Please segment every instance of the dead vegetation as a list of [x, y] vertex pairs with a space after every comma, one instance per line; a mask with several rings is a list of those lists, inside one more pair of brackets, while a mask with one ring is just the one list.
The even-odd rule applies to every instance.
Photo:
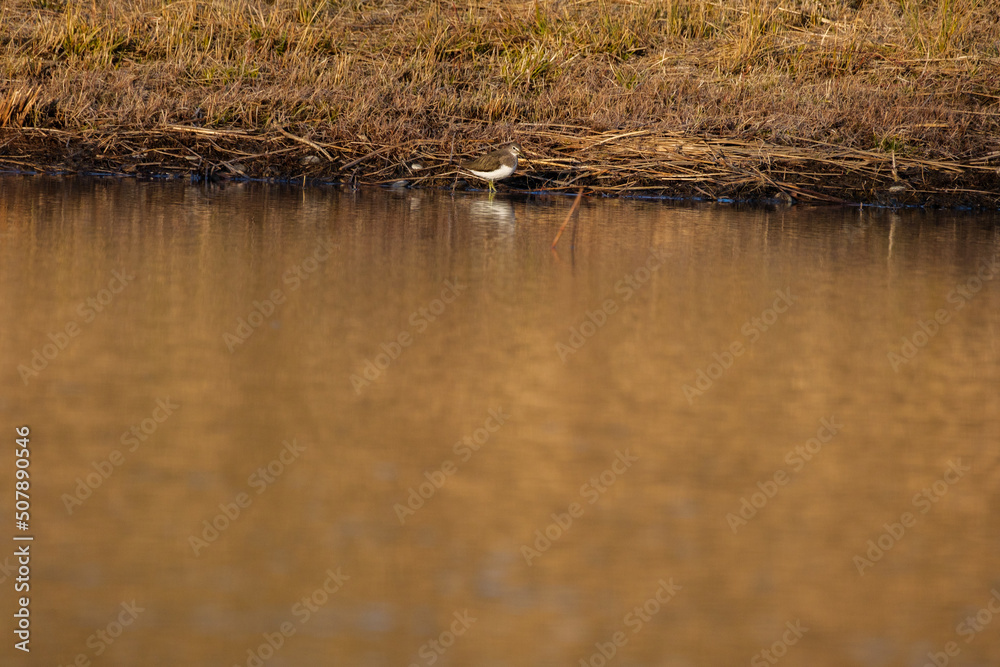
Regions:
[[982, 0], [813, 1], [746, 0], [730, 3], [693, 0], [510, 0], [504, 3], [433, 0], [128, 0], [118, 3], [15, 0], [0, 7], [0, 161], [12, 167], [136, 173], [190, 172], [276, 178], [451, 184], [456, 162], [496, 143], [517, 138], [529, 157], [512, 183], [516, 187], [718, 197], [791, 197], [802, 200], [996, 205], [1000, 162], [1000, 5]]

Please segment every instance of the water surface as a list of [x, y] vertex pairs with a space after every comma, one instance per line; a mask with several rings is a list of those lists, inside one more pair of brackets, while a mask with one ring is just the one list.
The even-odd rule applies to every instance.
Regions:
[[[5, 664], [70, 664], [79, 657], [104, 665], [669, 665], [921, 666], [954, 641], [953, 665], [1000, 664], [1000, 626], [987, 606], [1000, 583], [998, 498], [1000, 239], [995, 215], [798, 208], [768, 209], [601, 200], [584, 200], [555, 252], [548, 248], [572, 201], [564, 198], [397, 191], [356, 191], [7, 177], [0, 180], [1, 416], [9, 448], [20, 424], [32, 428], [31, 660], [12, 648], [13, 612], [5, 614]], [[5, 608], [14, 610], [13, 576], [3, 571]], [[8, 490], [0, 503], [9, 518], [14, 500]], [[1, 474], [14, 480], [10, 456]]]

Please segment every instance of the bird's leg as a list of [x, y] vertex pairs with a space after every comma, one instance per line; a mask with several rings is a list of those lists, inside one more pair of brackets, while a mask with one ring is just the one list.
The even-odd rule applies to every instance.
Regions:
[[495, 185], [493, 181], [488, 181], [489, 192], [494, 193], [496, 193], [496, 190]]

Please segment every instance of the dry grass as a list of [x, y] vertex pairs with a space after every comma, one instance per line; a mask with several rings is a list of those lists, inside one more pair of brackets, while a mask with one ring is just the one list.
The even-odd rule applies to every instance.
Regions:
[[[520, 139], [546, 183], [611, 189], [669, 186], [682, 176], [717, 195], [719, 186], [780, 190], [809, 189], [796, 171], [872, 177], [871, 193], [898, 179], [910, 181], [907, 192], [953, 184], [955, 188], [989, 190], [1000, 155], [1000, 5], [982, 0], [860, 0], [853, 3], [800, 0], [701, 1], [511, 0], [505, 3], [434, 0], [128, 0], [114, 3], [15, 0], [0, 7], [0, 126], [4, 144], [28, 155], [68, 144], [67, 166], [191, 168], [191, 164], [237, 165], [251, 175], [328, 176], [349, 173], [365, 181], [412, 176], [405, 165], [418, 158], [425, 166], [440, 165], [501, 140]], [[701, 157], [674, 151], [684, 144], [702, 147]], [[303, 155], [318, 155], [318, 163], [302, 164]], [[195, 135], [179, 127], [217, 131]]]

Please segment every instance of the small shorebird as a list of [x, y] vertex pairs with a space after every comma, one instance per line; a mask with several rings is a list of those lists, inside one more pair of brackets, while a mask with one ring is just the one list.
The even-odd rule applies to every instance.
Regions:
[[518, 158], [522, 151], [518, 143], [511, 143], [497, 150], [471, 161], [463, 163], [460, 166], [474, 175], [487, 181], [491, 193], [496, 192], [494, 182], [511, 176], [517, 168]]

